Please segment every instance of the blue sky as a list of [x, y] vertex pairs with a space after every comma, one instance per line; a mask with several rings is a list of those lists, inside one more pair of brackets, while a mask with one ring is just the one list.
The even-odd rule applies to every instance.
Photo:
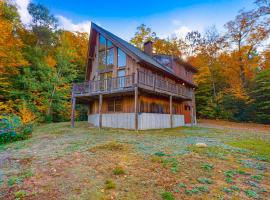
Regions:
[[42, 4], [48, 7], [58, 18], [62, 27], [71, 30], [87, 31], [91, 20], [117, 35], [127, 40], [128, 40], [133, 36], [137, 26], [143, 23], [150, 27], [162, 38], [167, 37], [171, 34], [184, 35], [187, 31], [194, 30], [202, 31], [212, 25], [216, 25], [221, 31], [224, 24], [235, 17], [240, 9], [245, 9], [247, 10], [255, 7], [253, 2], [256, 0], [166, 0], [161, 1], [157, 0], [138, 0], [134, 1], [120, 0], [109, 1], [101, 0], [75, 0], [14, 0], [20, 5], [22, 18], [25, 18], [25, 23], [29, 20], [24, 7], [31, 1]]

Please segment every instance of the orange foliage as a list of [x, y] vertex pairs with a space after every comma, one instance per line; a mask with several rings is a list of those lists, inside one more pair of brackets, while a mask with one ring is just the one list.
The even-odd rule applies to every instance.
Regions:
[[28, 124], [26, 123], [33, 122], [35, 119], [36, 117], [26, 106], [24, 102], [22, 106], [19, 110], [19, 113], [18, 113], [21, 118], [23, 124]]
[[0, 73], [4, 73], [5, 69], [4, 68], [8, 66], [11, 67], [23, 66], [28, 64], [26, 60], [24, 59], [22, 54], [21, 49], [23, 45], [22, 41], [17, 37], [14, 34], [14, 24], [10, 21], [5, 18], [3, 12], [3, 2], [0, 2], [0, 36], [1, 34], [0, 41], [0, 69]]
[[56, 61], [53, 57], [49, 55], [50, 56], [46, 56], [45, 58], [45, 62], [51, 67], [55, 67], [56, 65]]

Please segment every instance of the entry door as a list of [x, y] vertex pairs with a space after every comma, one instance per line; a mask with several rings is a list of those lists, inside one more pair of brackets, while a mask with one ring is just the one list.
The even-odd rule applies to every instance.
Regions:
[[125, 87], [125, 69], [120, 69], [122, 70], [118, 70], [117, 74], [118, 78], [118, 87], [121, 88]]

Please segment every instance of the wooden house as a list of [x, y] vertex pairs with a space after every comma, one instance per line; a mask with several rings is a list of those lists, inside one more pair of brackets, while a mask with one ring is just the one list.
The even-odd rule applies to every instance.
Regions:
[[108, 127], [132, 129], [142, 129], [167, 128], [195, 124], [196, 122], [194, 90], [196, 86], [193, 82], [193, 75], [197, 70], [191, 65], [185, 62], [179, 58], [171, 55], [160, 55], [153, 52], [153, 44], [150, 40], [144, 44], [144, 52], [108, 31], [93, 23], [92, 22], [89, 40], [89, 46], [87, 58], [86, 77], [85, 82], [81, 83], [74, 83], [72, 91], [72, 126], [74, 126], [75, 104], [80, 103], [86, 104], [89, 108], [88, 115], [88, 122], [98, 127]]

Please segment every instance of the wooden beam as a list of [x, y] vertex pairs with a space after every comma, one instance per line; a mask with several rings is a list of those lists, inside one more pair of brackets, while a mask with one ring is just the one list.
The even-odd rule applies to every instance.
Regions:
[[99, 128], [102, 128], [102, 99], [103, 97], [101, 93], [99, 96]]
[[74, 97], [72, 97], [72, 107], [71, 122], [72, 128], [74, 128], [74, 124], [75, 114], [76, 98]]
[[138, 128], [138, 88], [136, 85], [135, 89], [134, 102], [135, 119], [135, 129], [137, 132]]
[[139, 102], [138, 97], [138, 74], [139, 76], [138, 71], [138, 65], [136, 62], [135, 69], [135, 89], [134, 87], [135, 92], [134, 97], [134, 104], [135, 120], [135, 130], [138, 131], [138, 106], [139, 108], [138, 104], [138, 100]]
[[170, 126], [172, 129], [173, 125], [173, 112], [172, 99], [172, 95], [170, 95], [170, 101], [169, 99], [170, 103]]
[[192, 120], [192, 125], [197, 125], [196, 109], [195, 92], [194, 89], [192, 92], [192, 117], [193, 115]]

